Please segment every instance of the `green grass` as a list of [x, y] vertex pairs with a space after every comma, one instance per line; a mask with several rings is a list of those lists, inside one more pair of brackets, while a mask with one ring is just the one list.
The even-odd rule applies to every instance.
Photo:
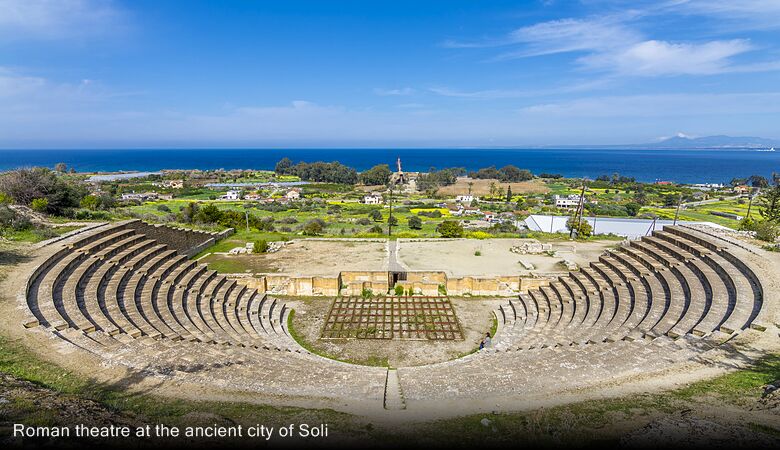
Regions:
[[[183, 416], [195, 413], [216, 414], [241, 423], [252, 424], [258, 423], [279, 424], [320, 421], [328, 423], [330, 428], [338, 432], [350, 434], [356, 429], [353, 423], [354, 417], [347, 414], [325, 409], [283, 408], [238, 402], [196, 401], [180, 400], [159, 397], [145, 393], [136, 393], [125, 390], [118, 384], [106, 384], [97, 382], [64, 369], [54, 364], [43, 361], [19, 343], [0, 336], [0, 371], [31, 382], [39, 386], [50, 389], [60, 394], [65, 398], [82, 398], [97, 401], [111, 410], [131, 413], [144, 418], [150, 423], [163, 423], [174, 425], [192, 422]], [[15, 406], [23, 412], [31, 413], [33, 421], [47, 423], [56, 415], [56, 411], [49, 411], [39, 406], [31, 407], [20, 404]]]
[[288, 316], [287, 327], [288, 331], [293, 339], [302, 347], [312, 353], [322, 357], [352, 364], [379, 367], [390, 367], [388, 358], [374, 355], [370, 355], [366, 358], [358, 359], [343, 358], [336, 356], [316, 347], [295, 329], [294, 321], [295, 311], [293, 308]]
[[14, 231], [8, 231], [3, 233], [2, 236], [10, 241], [15, 242], [36, 243], [56, 237], [79, 228], [79, 226], [66, 226], [68, 227], [40, 228], [32, 228], [28, 230]]

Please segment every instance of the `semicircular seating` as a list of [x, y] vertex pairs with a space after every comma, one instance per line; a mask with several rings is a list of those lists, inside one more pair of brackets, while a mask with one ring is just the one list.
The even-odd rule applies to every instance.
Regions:
[[[560, 277], [549, 285], [521, 294], [517, 300], [526, 312], [519, 321], [516, 312], [510, 318], [508, 312], [515, 302], [502, 306], [496, 315], [501, 325], [496, 347], [500, 351], [507, 351], [539, 348], [639, 340], [651, 341], [664, 336], [669, 338], [698, 337], [721, 343], [750, 328], [762, 312], [764, 305], [758, 278], [746, 263], [730, 253], [726, 246], [715, 243], [701, 231], [677, 226], [665, 228], [641, 239], [622, 245], [615, 251], [609, 251], [589, 266]], [[552, 324], [548, 312], [551, 302], [561, 306], [562, 312]]]
[[[662, 371], [672, 365], [709, 355], [724, 342], [748, 338], [771, 324], [775, 313], [765, 298], [766, 274], [752, 264], [741, 249], [698, 230], [678, 225], [605, 253], [588, 266], [502, 302], [495, 313], [499, 325], [493, 347], [456, 360], [397, 370], [406, 404], [427, 406], [431, 401], [495, 398], [508, 399], [597, 385], [606, 381]], [[298, 346], [286, 326], [292, 310], [287, 302], [229, 278], [189, 259], [195, 249], [213, 238], [213, 234], [153, 226], [134, 220], [98, 227], [48, 247], [48, 255], [29, 277], [25, 298], [30, 317], [23, 322], [27, 328], [39, 327], [86, 351], [119, 364], [149, 373], [227, 389], [333, 400], [340, 405], [350, 401], [384, 401], [387, 368], [359, 366], [322, 358]]]

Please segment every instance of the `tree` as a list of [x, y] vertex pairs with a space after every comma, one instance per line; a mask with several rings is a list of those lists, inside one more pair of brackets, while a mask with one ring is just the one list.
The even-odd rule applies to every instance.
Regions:
[[764, 192], [759, 199], [759, 209], [761, 216], [765, 219], [776, 223], [780, 223], [780, 185], [776, 185], [770, 189], [765, 191]]
[[443, 221], [437, 226], [436, 231], [441, 234], [442, 237], [449, 238], [458, 238], [463, 236], [464, 230], [461, 224], [457, 221]]
[[634, 202], [630, 202], [625, 205], [625, 208], [628, 215], [634, 217], [638, 214], [641, 208], [641, 204]]
[[380, 211], [376, 209], [373, 209], [369, 214], [369, 218], [375, 221], [375, 222], [379, 222], [383, 220], [383, 219], [382, 215]]
[[283, 175], [287, 174], [289, 170], [293, 165], [292, 161], [289, 158], [285, 157], [276, 163], [275, 168], [275, 173], [278, 175]]
[[381, 164], [375, 166], [368, 170], [361, 173], [359, 177], [361, 183], [365, 185], [386, 185], [389, 181], [392, 173], [388, 164]]
[[759, 188], [763, 189], [769, 187], [769, 181], [765, 177], [758, 175], [753, 175], [748, 178], [748, 184], [755, 188]]
[[417, 216], [410, 216], [408, 220], [408, 225], [410, 229], [420, 230], [422, 227], [422, 220]]
[[644, 187], [640, 186], [637, 190], [635, 195], [634, 196], [634, 201], [638, 204], [642, 206], [646, 205], [647, 203], [647, 196]]
[[585, 220], [579, 220], [575, 217], [571, 217], [567, 222], [566, 227], [571, 231], [573, 230], [575, 234], [578, 239], [586, 239], [592, 235], [592, 226]]
[[30, 205], [34, 198], [44, 198], [48, 201], [46, 212], [54, 214], [61, 214], [68, 208], [74, 208], [79, 206], [80, 200], [87, 194], [86, 187], [74, 181], [67, 181], [48, 168], [39, 168], [13, 170], [0, 174], [0, 191], [12, 199], [14, 203], [22, 205]]
[[508, 185], [507, 188], [506, 197], [506, 201], [507, 203], [511, 202], [513, 196], [512, 194], [511, 185]]
[[315, 219], [310, 221], [305, 224], [302, 231], [304, 235], [311, 236], [322, 234], [324, 228], [321, 221]]
[[523, 169], [522, 170], [512, 165], [507, 165], [498, 170], [498, 179], [503, 182], [518, 182], [531, 180], [533, 176], [530, 171]]
[[81, 199], [80, 206], [83, 208], [91, 210], [97, 210], [100, 205], [100, 199], [96, 196], [92, 195], [88, 195]]

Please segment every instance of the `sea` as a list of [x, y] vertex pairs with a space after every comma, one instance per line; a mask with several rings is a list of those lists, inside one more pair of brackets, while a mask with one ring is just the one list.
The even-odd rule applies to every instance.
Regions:
[[142, 149], [0, 150], [0, 170], [37, 166], [52, 167], [60, 161], [80, 172], [105, 172], [128, 171], [152, 172], [167, 169], [273, 169], [278, 160], [286, 156], [295, 162], [337, 161], [361, 171], [378, 164], [389, 164], [394, 171], [399, 157], [404, 171], [426, 171], [451, 167], [461, 167], [471, 170], [492, 166], [500, 167], [510, 164], [537, 174], [548, 173], [560, 174], [566, 177], [587, 177], [593, 179], [599, 176], [617, 173], [645, 182], [666, 181], [681, 183], [729, 183], [732, 179], [759, 175], [770, 178], [773, 172], [780, 172], [780, 152], [745, 149], [734, 150], [714, 149], [681, 150], [677, 149], [593, 149], [581, 148], [445, 149], [329, 149]]

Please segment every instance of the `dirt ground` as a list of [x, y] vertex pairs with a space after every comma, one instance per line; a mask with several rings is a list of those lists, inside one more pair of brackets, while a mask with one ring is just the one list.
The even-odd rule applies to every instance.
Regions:
[[[564, 242], [552, 243], [556, 256], [550, 256], [545, 253], [534, 255], [521, 255], [510, 251], [510, 247], [534, 240], [526, 239], [489, 239], [483, 240], [460, 239], [454, 240], [411, 241], [399, 239], [398, 252], [399, 262], [411, 271], [443, 270], [452, 277], [473, 276], [518, 275], [531, 273], [560, 272], [566, 269], [559, 264], [564, 258], [582, 266], [597, 260], [599, 255], [607, 249], [619, 244], [615, 241], [579, 242]], [[534, 271], [526, 270], [520, 261], [534, 265]]]
[[492, 311], [500, 305], [501, 299], [470, 299], [450, 298], [451, 302], [464, 334], [464, 340], [446, 341], [367, 339], [335, 339], [321, 340], [320, 336], [332, 302], [333, 298], [311, 298], [294, 301], [295, 316], [293, 324], [296, 332], [315, 348], [335, 358], [363, 364], [388, 364], [392, 367], [400, 367], [420, 365], [450, 360], [472, 351], [478, 347], [480, 341], [493, 325], [494, 316]]
[[438, 190], [436, 194], [453, 196], [460, 195], [465, 195], [469, 193], [469, 183], [473, 183], [471, 190], [472, 195], [481, 196], [490, 194], [490, 184], [495, 182], [495, 186], [502, 192], [506, 192], [507, 185], [511, 185], [512, 193], [517, 194], [542, 193], [548, 193], [550, 190], [542, 180], [534, 180], [523, 182], [509, 183], [501, 182], [496, 179], [471, 179], [467, 177], [459, 177], [455, 184], [443, 187]]
[[254, 254], [246, 255], [214, 255], [204, 259], [205, 264], [211, 262], [210, 258], [223, 262], [236, 261], [239, 265], [256, 273], [276, 273], [293, 274], [303, 276], [336, 276], [342, 271], [376, 271], [387, 270], [388, 264], [386, 242], [346, 241], [332, 240], [328, 241], [303, 239], [292, 241], [277, 252], [259, 255]]

